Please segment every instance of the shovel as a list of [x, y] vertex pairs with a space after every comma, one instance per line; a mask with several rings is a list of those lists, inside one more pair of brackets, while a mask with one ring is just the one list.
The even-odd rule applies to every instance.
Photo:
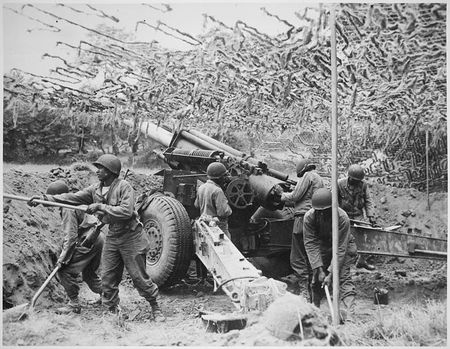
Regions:
[[[23, 320], [27, 318], [29, 312], [33, 311], [35, 305], [39, 297], [42, 293], [48, 284], [62, 266], [58, 264], [53, 270], [39, 289], [33, 297], [30, 303], [25, 303], [6, 310], [3, 313], [3, 321], [19, 321]], [[17, 313], [22, 313], [20, 314], [17, 318]]]

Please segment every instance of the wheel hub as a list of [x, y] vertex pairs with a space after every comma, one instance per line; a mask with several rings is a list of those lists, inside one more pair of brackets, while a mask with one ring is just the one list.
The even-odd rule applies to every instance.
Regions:
[[148, 264], [152, 265], [156, 264], [159, 260], [161, 256], [162, 252], [162, 247], [163, 243], [162, 238], [162, 231], [160, 226], [158, 222], [152, 219], [145, 222], [144, 231], [147, 235], [150, 245], [150, 249], [147, 255], [147, 260]]

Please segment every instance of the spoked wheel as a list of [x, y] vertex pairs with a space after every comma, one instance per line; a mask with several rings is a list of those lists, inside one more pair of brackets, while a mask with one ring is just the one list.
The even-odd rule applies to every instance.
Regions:
[[237, 178], [231, 181], [228, 185], [226, 191], [226, 195], [231, 206], [235, 208], [242, 209], [247, 207], [251, 205], [253, 201], [254, 197], [254, 193], [250, 185], [246, 180]]

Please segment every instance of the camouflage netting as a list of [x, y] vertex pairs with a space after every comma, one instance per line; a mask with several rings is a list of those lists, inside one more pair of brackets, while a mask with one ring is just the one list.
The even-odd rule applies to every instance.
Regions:
[[[90, 30], [90, 39], [77, 43], [57, 42], [59, 48], [78, 52], [77, 62], [69, 62], [57, 55], [45, 53], [44, 57], [61, 61], [61, 65], [52, 71], [50, 76], [40, 76], [17, 70], [4, 76], [5, 141], [17, 125], [18, 118], [30, 118], [43, 108], [58, 109], [57, 115], [67, 126], [79, 132], [80, 128], [101, 127], [114, 138], [124, 118], [134, 118], [136, 128], [129, 134], [130, 146], [134, 148], [139, 141], [136, 130], [139, 123], [148, 118], [177, 127], [191, 126], [222, 139], [231, 130], [243, 130], [252, 141], [285, 136], [295, 144], [308, 147], [326, 172], [330, 165], [330, 116], [331, 88], [329, 7], [303, 8], [299, 7], [294, 24], [263, 8], [259, 9], [269, 17], [285, 25], [287, 31], [274, 38], [239, 20], [231, 26], [218, 19], [204, 13], [204, 34], [196, 37], [164, 23], [163, 19], [154, 27], [147, 21], [137, 21], [136, 30], [143, 26], [148, 26], [192, 45], [189, 51], [168, 51], [155, 42], [145, 43], [133, 41], [133, 35], [105, 26]], [[429, 145], [429, 184], [432, 189], [446, 190], [447, 177], [446, 84], [446, 4], [393, 4], [343, 4], [337, 7], [339, 138], [339, 163], [343, 172], [350, 163], [361, 162], [366, 166], [367, 173], [381, 183], [426, 189], [426, 137]], [[50, 18], [76, 26], [82, 25], [34, 5], [26, 5], [17, 12], [55, 30], [59, 28], [44, 22]]]

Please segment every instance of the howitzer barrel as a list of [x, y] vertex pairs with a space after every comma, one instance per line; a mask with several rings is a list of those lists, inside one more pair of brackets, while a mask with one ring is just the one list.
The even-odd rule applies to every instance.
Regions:
[[[169, 147], [174, 134], [164, 128], [157, 125], [151, 122], [142, 122], [140, 129], [142, 133], [158, 143], [166, 147]], [[125, 119], [123, 122], [132, 128], [134, 124], [132, 120]]]
[[[245, 162], [254, 166], [259, 166], [260, 162], [256, 159], [246, 156], [246, 154], [235, 149], [196, 130], [183, 130], [173, 133], [164, 128], [147, 121], [142, 123], [140, 127], [141, 132], [155, 141], [166, 147], [172, 147], [187, 150], [194, 150], [199, 149], [216, 151], [215, 150], [223, 151], [224, 155], [236, 158], [236, 160]], [[288, 178], [288, 175], [276, 170], [267, 168], [267, 174], [275, 178], [293, 185], [297, 184], [296, 182]], [[125, 125], [134, 126], [133, 121], [129, 120], [125, 120]]]
[[249, 183], [255, 194], [255, 198], [256, 202], [267, 209], [272, 210], [281, 209], [284, 205], [279, 201], [275, 201], [276, 195], [274, 192], [274, 187], [280, 184], [275, 178], [265, 175], [250, 175], [248, 179]]

